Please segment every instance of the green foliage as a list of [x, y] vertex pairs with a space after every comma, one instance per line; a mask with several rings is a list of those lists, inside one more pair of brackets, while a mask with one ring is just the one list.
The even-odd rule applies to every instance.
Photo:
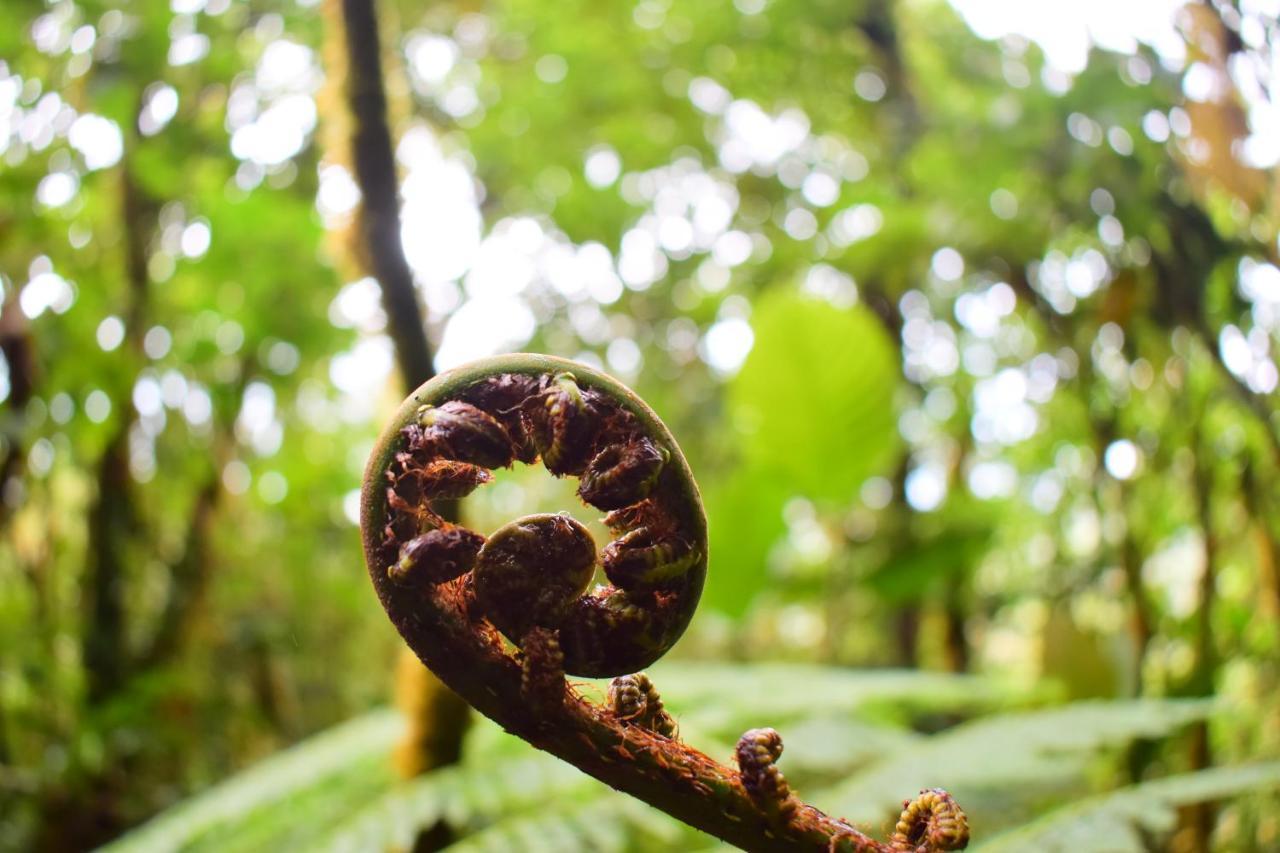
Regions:
[[403, 733], [403, 721], [398, 713], [386, 710], [353, 719], [284, 751], [178, 805], [106, 848], [117, 853], [187, 849], [254, 849], [238, 839], [246, 836], [260, 841], [265, 834], [258, 826], [265, 824], [277, 832], [310, 827], [329, 810], [369, 796], [371, 792], [391, 784], [393, 776], [387, 756], [392, 745]]
[[981, 853], [1035, 849], [1040, 851], [1105, 850], [1117, 853], [1141, 853], [1149, 849], [1148, 838], [1167, 836], [1176, 824], [1175, 808], [1243, 795], [1260, 793], [1280, 787], [1280, 763], [1271, 762], [1217, 768], [1172, 776], [1084, 799], [1057, 810], [1018, 829], [1003, 833], [975, 847]]
[[1133, 702], [1085, 702], [1047, 710], [988, 716], [916, 742], [815, 798], [815, 802], [857, 822], [883, 820], [895, 814], [901, 806], [902, 792], [943, 786], [963, 803], [975, 832], [985, 834], [1020, 800], [1044, 795], [1079, 781], [1084, 770], [1103, 748], [1122, 746], [1136, 739], [1161, 737], [1208, 715], [1212, 708], [1207, 702], [1142, 700]]
[[[760, 479], [778, 481], [780, 490], [839, 505], [850, 503], [864, 480], [883, 471], [897, 440], [892, 405], [896, 382], [895, 352], [879, 321], [866, 307], [838, 307], [823, 299], [781, 292], [771, 293], [757, 302], [753, 311], [754, 347], [727, 392], [731, 427], [742, 436], [733, 443], [742, 448], [743, 462]], [[768, 494], [757, 498], [768, 503]]]
[[[776, 724], [800, 790], [879, 822], [914, 785], [953, 784], [983, 833], [1042, 816], [1064, 838], [1105, 824], [1117, 840], [1164, 828], [1133, 822], [1125, 802], [1165, 818], [1182, 795], [1164, 791], [1161, 769], [1199, 769], [1169, 791], [1271, 773], [1193, 768], [1280, 757], [1280, 433], [1274, 391], [1280, 349], [1275, 170], [1242, 160], [1271, 112], [1250, 68], [1269, 68], [1280, 33], [1259, 4], [1193, 3], [1180, 27], [1152, 16], [1067, 68], [1040, 32], [997, 34], [942, 0], [382, 3], [407, 243], [442, 367], [472, 354], [518, 348], [570, 356], [602, 365], [634, 387], [672, 427], [695, 470], [712, 523], [707, 602], [675, 653], [720, 664], [660, 664], [654, 674], [692, 741], [723, 757], [744, 727]], [[372, 437], [400, 395], [375, 283], [343, 251], [353, 196], [338, 102], [318, 88], [328, 68], [326, 17], [312, 4], [279, 0], [19, 0], [0, 4], [0, 850], [91, 848], [204, 788], [132, 838], [199, 847], [311, 847], [365, 812], [397, 843], [440, 814], [458, 817], [470, 839], [515, 832], [609, 850], [650, 828], [671, 847], [703, 843], [546, 765], [546, 784], [573, 793], [554, 819], [522, 806], [466, 805], [489, 788], [475, 780], [536, 761], [480, 727], [456, 777], [482, 791], [397, 786], [382, 761], [398, 724], [389, 717], [327, 753], [310, 743], [252, 771], [242, 767], [384, 702], [396, 645], [361, 570], [352, 506]], [[578, 510], [572, 484], [519, 469], [478, 491], [465, 510], [485, 531], [532, 510]], [[1243, 849], [1272, 846], [1266, 800], [1238, 798], [1222, 808], [1219, 836]], [[1231, 704], [1207, 720], [1209, 756], [1171, 732], [1197, 707], [1130, 697], [1220, 697]], [[1081, 4], [1022, 4], [1086, 38]], [[1096, 696], [1116, 703], [1025, 711], [1062, 696]], [[1157, 741], [1132, 748], [1121, 772], [1110, 753], [1138, 735]], [[1116, 813], [1101, 788], [1138, 783]], [[1197, 85], [1226, 86], [1225, 97], [1196, 100]], [[113, 678], [91, 652], [109, 647]]]
[[333, 850], [410, 849], [419, 832], [441, 821], [461, 833], [540, 808], [549, 800], [573, 799], [596, 783], [576, 769], [548, 755], [538, 754], [486, 760], [470, 757], [467, 767], [443, 769], [392, 789], [344, 821], [316, 846]]
[[740, 467], [709, 496], [712, 550], [725, 565], [734, 567], [731, 578], [710, 576], [707, 594], [708, 604], [738, 613], [766, 586], [769, 548], [784, 528], [783, 506], [790, 497], [805, 497], [838, 507], [852, 501], [860, 485], [870, 476], [882, 473], [897, 442], [892, 404], [896, 381], [893, 349], [874, 314], [861, 306], [839, 307], [826, 300], [784, 292], [770, 294], [755, 305], [753, 316], [754, 345], [740, 372], [729, 385], [727, 403], [732, 445], [742, 448]]
[[869, 718], [907, 726], [913, 717], [950, 713], [972, 713], [1027, 699], [1028, 694], [1013, 684], [991, 679], [907, 670], [854, 670], [800, 663], [733, 665], [689, 662], [660, 662], [651, 672], [666, 701], [681, 717], [733, 740], [745, 729], [759, 724], [762, 716], [774, 721], [801, 719], [817, 714], [864, 715]]
[[[1054, 837], [1063, 822], [1107, 829], [1151, 804], [1167, 806], [1254, 790], [1280, 775], [1275, 765], [1173, 778], [1082, 800], [1065, 810], [1053, 811], [1052, 793], [1086, 788], [1091, 771], [1106, 765], [1102, 759], [1136, 739], [1159, 740], [1212, 712], [1210, 703], [1190, 701], [1086, 702], [1041, 711], [989, 712], [1020, 697], [997, 684], [966, 677], [805, 667], [664, 664], [653, 671], [668, 704], [677, 714], [683, 739], [716, 753], [728, 753], [737, 734], [764, 718], [778, 724], [786, 745], [781, 768], [806, 799], [872, 827], [896, 815], [903, 793], [939, 783], [959, 792], [973, 822], [989, 838], [998, 828], [1019, 827], [1010, 840]], [[711, 841], [670, 818], [609, 789], [549, 755], [535, 751], [486, 722], [471, 734], [464, 763], [399, 783], [369, 766], [394, 731], [394, 719], [381, 712], [309, 741], [170, 810], [109, 849], [135, 851], [207, 848], [246, 850], [274, 847], [330, 851], [407, 849], [420, 832], [442, 823], [459, 839], [450, 850], [620, 850], [700, 849]], [[926, 720], [966, 720], [932, 735], [913, 728]], [[768, 694], [751, 694], [751, 685], [773, 685]], [[1166, 829], [1155, 809], [1149, 829]]]
[[552, 806], [535, 812], [506, 817], [490, 827], [467, 837], [446, 849], [458, 853], [499, 853], [516, 849], [546, 853], [561, 851], [600, 851], [604, 853], [680, 849], [694, 849], [709, 839], [685, 825], [625, 795], [608, 791], [568, 806]]
[[[477, 843], [527, 831], [554, 819], [583, 831], [594, 822], [572, 808], [546, 816], [546, 802], [580, 802], [598, 817], [606, 834], [634, 835], [627, 829], [642, 813], [663, 824], [651, 830], [661, 839], [677, 824], [611, 792], [576, 769], [483, 723], [469, 737], [465, 762], [404, 783], [393, 780], [386, 754], [403, 727], [395, 713], [381, 710], [314, 737], [174, 807], [111, 846], [109, 850], [141, 851], [221, 849], [246, 851], [274, 846], [337, 850], [404, 849], [420, 831], [441, 821]], [[789, 766], [801, 768], [800, 778], [827, 778], [910, 743], [914, 736], [904, 727], [924, 714], [963, 714], [1017, 699], [1015, 691], [981, 679], [910, 672], [859, 672], [811, 666], [740, 666], [664, 663], [653, 670], [688, 742], [727, 755], [738, 735], [764, 717], [795, 728]], [[851, 748], [832, 752], [827, 738], [846, 743]], [[762, 695], [755, 689], [764, 682], [778, 687]], [[821, 708], [814, 707], [812, 695], [824, 697]]]

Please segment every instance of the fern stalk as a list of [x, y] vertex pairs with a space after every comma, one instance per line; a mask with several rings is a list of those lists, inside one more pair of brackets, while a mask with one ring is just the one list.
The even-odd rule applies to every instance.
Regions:
[[[906, 810], [891, 842], [881, 842], [795, 798], [774, 766], [782, 745], [772, 730], [751, 730], [738, 744], [739, 772], [662, 732], [637, 723], [638, 715], [592, 704], [565, 681], [565, 670], [581, 675], [624, 675], [652, 662], [677, 638], [692, 615], [705, 574], [706, 523], [696, 483], [673, 438], [652, 410], [619, 382], [584, 365], [543, 356], [519, 355], [487, 359], [438, 376], [407, 398], [371, 454], [362, 497], [362, 533], [371, 580], [386, 612], [411, 649], [451, 688], [503, 728], [595, 777], [703, 831], [745, 849], [772, 851], [874, 851], [958, 849], [968, 842], [963, 815], [944, 792], [929, 790]], [[582, 533], [562, 516], [531, 516], [508, 525], [486, 541], [439, 518], [429, 504], [435, 495], [457, 497], [458, 479], [440, 472], [504, 466], [537, 455], [555, 475], [580, 475], [583, 500], [640, 524], [605, 547], [605, 571], [615, 586], [578, 597], [582, 571], [575, 561]], [[522, 650], [513, 655], [498, 629]], [[560, 586], [564, 600], [547, 598]], [[477, 486], [485, 477], [468, 475]]]

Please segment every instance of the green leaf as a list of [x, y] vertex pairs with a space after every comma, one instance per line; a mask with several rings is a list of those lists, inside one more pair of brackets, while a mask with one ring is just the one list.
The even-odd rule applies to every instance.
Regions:
[[714, 482], [704, 493], [704, 503], [708, 516], [710, 562], [701, 606], [733, 615], [741, 615], [755, 597], [768, 583], [768, 553], [785, 531], [782, 509], [787, 496], [776, 479], [758, 470], [740, 469], [725, 480]]
[[1212, 702], [1198, 700], [1143, 700], [1079, 703], [1049, 710], [995, 715], [955, 727], [893, 755], [842, 784], [814, 796], [815, 804], [857, 822], [881, 821], [896, 812], [905, 796], [927, 787], [946, 787], [969, 813], [976, 830], [994, 816], [973, 806], [991, 799], [983, 793], [997, 790], [996, 806], [1006, 808], [1012, 793], [1062, 784], [1078, 778], [1086, 762], [1102, 748], [1124, 744], [1136, 738], [1162, 736], [1211, 713]]
[[712, 557], [705, 598], [706, 605], [738, 616], [768, 582], [768, 554], [785, 529], [781, 510], [789, 499], [798, 495], [842, 506], [852, 500], [864, 479], [883, 470], [898, 442], [892, 400], [899, 376], [897, 353], [873, 314], [863, 307], [839, 308], [825, 301], [790, 292], [775, 292], [760, 299], [753, 313], [754, 347], [727, 391], [731, 431], [742, 449], [742, 464], [727, 478], [709, 487], [706, 494]]
[[498, 822], [488, 829], [471, 835], [446, 849], [455, 853], [504, 853], [515, 850], [543, 853], [566, 853], [577, 851], [596, 853], [625, 853], [629, 851], [687, 849], [705, 836], [663, 813], [625, 795], [597, 786], [600, 794], [565, 806], [544, 808]]
[[1075, 802], [1022, 827], [1001, 834], [976, 848], [983, 853], [1035, 850], [1050, 853], [1054, 851], [1104, 850], [1108, 853], [1143, 853], [1150, 848], [1144, 833], [1165, 836], [1176, 826], [1175, 808], [1280, 787], [1280, 761], [1210, 769], [1147, 782]]
[[[337, 726], [278, 754], [163, 813], [104, 849], [115, 853], [139, 853], [143, 851], [168, 851], [188, 847], [200, 836], [246, 822], [252, 814], [271, 809], [309, 789], [334, 784], [336, 778], [350, 774], [353, 767], [364, 767], [360, 760], [368, 756], [385, 757], [404, 730], [404, 719], [395, 711], [381, 710]], [[383, 758], [368, 769], [390, 781], [390, 763]]]
[[506, 816], [522, 813], [541, 804], [549, 797], [574, 799], [591, 793], [599, 784], [575, 768], [548, 754], [532, 752], [526, 748], [513, 760], [487, 760], [474, 766], [449, 767], [426, 775], [408, 784], [397, 787], [360, 810], [336, 829], [317, 848], [331, 851], [410, 849], [421, 830], [443, 819], [456, 829], [474, 828]]
[[959, 527], [945, 530], [937, 536], [911, 544], [910, 549], [901, 554], [896, 554], [868, 578], [866, 583], [879, 597], [888, 602], [897, 604], [921, 599], [931, 590], [936, 580], [951, 574], [962, 574], [973, 567], [990, 544], [992, 533], [990, 529], [974, 529]]
[[800, 663], [721, 664], [697, 662], [661, 662], [649, 671], [665, 702], [682, 723], [686, 716], [702, 730], [735, 737], [765, 718], [775, 725], [790, 719], [802, 719], [822, 714], [858, 714], [868, 719], [903, 721], [903, 709], [931, 712], [968, 713], [1013, 701], [1029, 692], [987, 678], [895, 669], [860, 670]]
[[851, 501], [862, 482], [885, 467], [897, 442], [893, 398], [899, 375], [897, 352], [875, 316], [864, 307], [839, 308], [826, 301], [786, 291], [764, 295], [753, 311], [754, 347], [729, 389], [729, 410], [735, 430], [741, 432], [747, 465], [776, 477], [778, 490], [843, 504]]

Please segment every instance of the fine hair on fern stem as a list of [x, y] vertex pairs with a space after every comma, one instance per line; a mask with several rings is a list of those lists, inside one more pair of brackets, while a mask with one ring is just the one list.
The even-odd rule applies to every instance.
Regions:
[[[510, 731], [617, 788], [733, 844], [751, 850], [950, 850], [968, 843], [963, 813], [943, 791], [907, 805], [892, 842], [878, 842], [795, 798], [776, 766], [782, 739], [771, 729], [751, 730], [738, 745], [739, 771], [723, 765], [678, 740], [676, 725], [643, 669], [658, 660], [682, 635], [696, 609], [707, 571], [707, 526], [698, 488], [680, 448], [655, 413], [624, 385], [588, 366], [550, 357], [524, 354], [490, 358], [441, 374], [412, 393], [386, 428], [370, 457], [362, 493], [361, 524], [366, 560], [375, 589], [392, 622], [422, 661], [477, 709]], [[577, 476], [579, 498], [602, 513], [613, 538], [599, 550], [587, 528], [566, 514], [540, 514], [514, 519], [487, 537], [440, 517], [434, 503], [464, 497], [492, 480], [491, 469], [539, 461], [556, 477]], [[566, 676], [613, 678], [606, 705], [593, 704], [566, 681]], [[591, 586], [598, 567], [608, 582]]]

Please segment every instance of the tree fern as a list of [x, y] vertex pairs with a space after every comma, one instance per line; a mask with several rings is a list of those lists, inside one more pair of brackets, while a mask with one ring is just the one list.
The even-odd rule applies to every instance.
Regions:
[[909, 670], [859, 670], [799, 663], [756, 663], [745, 665], [682, 662], [668, 664], [663, 662], [649, 672], [677, 714], [694, 716], [702, 729], [740, 733], [743, 724], [757, 725], [763, 716], [774, 722], [809, 717], [817, 711], [901, 716], [901, 711], [932, 712], [984, 711], [1019, 699], [1024, 701], [1030, 692], [993, 679]]
[[573, 853], [578, 850], [596, 853], [632, 853], [651, 850], [694, 849], [710, 841], [707, 836], [628, 796], [597, 786], [600, 794], [562, 807], [540, 810], [506, 819], [449, 847], [450, 853], [508, 853], [514, 849], [529, 853]]
[[392, 773], [385, 757], [403, 732], [404, 720], [394, 711], [381, 710], [342, 724], [286, 750], [176, 806], [106, 848], [113, 853], [136, 853], [194, 848], [202, 837], [209, 838], [216, 834], [220, 843], [228, 841], [222, 831], [231, 826], [241, 827], [287, 800], [292, 802], [308, 791], [364, 786], [375, 789], [392, 783]]
[[1176, 808], [1197, 803], [1221, 799], [1260, 790], [1280, 787], [1280, 761], [1210, 769], [1144, 783], [1075, 802], [1024, 826], [995, 837], [978, 848], [983, 853], [1035, 850], [1043, 852], [1084, 850], [1111, 853], [1144, 853], [1149, 847], [1142, 834], [1165, 835], [1176, 825]]
[[485, 762], [481, 765], [445, 768], [385, 792], [383, 796], [356, 811], [315, 848], [336, 851], [409, 849], [420, 830], [442, 820], [457, 830], [473, 829], [502, 817], [521, 814], [553, 797], [560, 799], [589, 795], [593, 788], [606, 789], [577, 769], [549, 755], [529, 750], [520, 758]]
[[319, 777], [313, 785], [298, 790], [289, 796], [250, 811], [239, 819], [214, 826], [195, 836], [182, 848], [185, 853], [254, 853], [266, 849], [303, 849], [329, 836], [351, 810], [360, 804], [381, 797], [398, 782], [384, 752], [360, 757], [344, 771]]
[[846, 782], [814, 796], [815, 802], [857, 822], [880, 822], [900, 807], [899, 792], [943, 785], [964, 802], [977, 837], [981, 837], [981, 826], [994, 824], [998, 817], [983, 803], [991, 803], [1001, 810], [1019, 793], [1077, 778], [1088, 758], [1104, 747], [1124, 744], [1136, 738], [1161, 736], [1208, 714], [1212, 705], [1206, 701], [1149, 700], [1114, 702], [1085, 702], [1042, 711], [992, 715], [925, 739], [872, 765]]

